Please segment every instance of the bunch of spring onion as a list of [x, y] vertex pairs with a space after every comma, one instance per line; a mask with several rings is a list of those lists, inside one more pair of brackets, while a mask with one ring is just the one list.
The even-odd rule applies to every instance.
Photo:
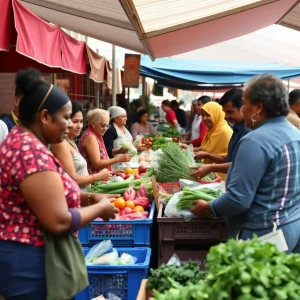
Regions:
[[177, 203], [177, 208], [180, 210], [190, 210], [193, 206], [193, 201], [198, 200], [204, 200], [208, 202], [217, 198], [223, 194], [224, 193], [220, 190], [214, 190], [209, 188], [193, 189], [188, 187], [184, 187], [182, 192]]
[[190, 175], [193, 171], [189, 168], [196, 165], [193, 157], [186, 151], [182, 149], [175, 143], [170, 143], [167, 147], [163, 149], [158, 161], [158, 170], [157, 177], [158, 181], [163, 183], [172, 182], [176, 182], [180, 179], [186, 179], [195, 181], [195, 178], [191, 177]]

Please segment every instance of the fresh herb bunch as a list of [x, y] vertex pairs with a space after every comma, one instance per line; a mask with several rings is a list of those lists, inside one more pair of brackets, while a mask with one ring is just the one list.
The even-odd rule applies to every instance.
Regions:
[[180, 136], [180, 134], [178, 130], [170, 126], [167, 131], [163, 133], [163, 137], [175, 138], [179, 138]]
[[217, 198], [223, 194], [223, 192], [219, 189], [220, 190], [215, 190], [208, 188], [197, 189], [193, 189], [189, 187], [184, 187], [181, 195], [179, 196], [179, 200], [176, 205], [179, 210], [189, 210], [195, 205], [191, 204], [196, 200], [204, 200], [208, 202], [209, 202]]
[[168, 182], [175, 182], [180, 180], [178, 179], [187, 179], [195, 181], [195, 179], [189, 175], [192, 173], [190, 167], [195, 165], [195, 162], [193, 158], [190, 154], [182, 149], [175, 143], [170, 143], [167, 147], [163, 149], [162, 153], [159, 158], [158, 163], [158, 172], [157, 177], [158, 181], [163, 182], [161, 183]]
[[253, 299], [268, 300], [272, 299], [281, 300], [296, 300], [300, 299], [300, 255], [296, 254], [288, 254], [280, 252], [275, 245], [268, 243], [264, 244], [256, 237], [250, 241], [239, 242], [233, 239], [229, 240], [226, 244], [220, 244], [211, 248], [207, 257], [207, 269], [206, 280], [198, 283], [194, 285], [190, 282], [187, 286], [175, 286], [171, 281], [173, 288], [163, 294], [154, 292], [155, 300], [199, 300], [206, 299], [223, 300], [227, 299], [238, 300], [255, 300]]
[[170, 279], [172, 279], [176, 282], [181, 285], [185, 285], [189, 282], [193, 283], [197, 283], [205, 278], [205, 271], [201, 271], [198, 263], [194, 262], [189, 262], [180, 267], [175, 265], [167, 265], [163, 264], [157, 269], [151, 269], [149, 278], [147, 284], [147, 289], [151, 291], [156, 290], [160, 292], [167, 291], [170, 287]]

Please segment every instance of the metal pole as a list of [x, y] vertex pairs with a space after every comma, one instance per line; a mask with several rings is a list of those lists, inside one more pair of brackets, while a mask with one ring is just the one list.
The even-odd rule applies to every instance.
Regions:
[[[96, 87], [96, 102], [95, 104], [96, 108], [100, 108], [100, 83], [98, 82], [95, 83]], [[96, 53], [99, 54], [99, 49], [96, 49]]]
[[147, 106], [148, 102], [147, 104], [146, 85], [146, 78], [144, 75], [142, 78], [142, 96], [141, 100], [142, 99], [141, 103], [143, 108], [146, 109], [147, 109]]
[[112, 105], [115, 106], [116, 104], [116, 46], [114, 45], [112, 45]]

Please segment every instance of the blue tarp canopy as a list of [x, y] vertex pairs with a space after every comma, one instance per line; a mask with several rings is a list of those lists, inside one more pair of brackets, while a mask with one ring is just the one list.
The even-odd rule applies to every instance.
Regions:
[[276, 75], [283, 79], [288, 80], [293, 78], [300, 77], [300, 67], [288, 67], [275, 63], [248, 63], [221, 61], [212, 61], [190, 60], [164, 58], [153, 61], [147, 56], [143, 56], [141, 59], [140, 74], [157, 80], [160, 85], [184, 89], [194, 90], [197, 89], [220, 89], [243, 84], [255, 75], [263, 73], [271, 73]]

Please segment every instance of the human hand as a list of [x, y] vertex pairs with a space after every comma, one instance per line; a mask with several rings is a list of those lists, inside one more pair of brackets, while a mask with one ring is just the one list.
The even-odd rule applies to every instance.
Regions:
[[99, 180], [106, 181], [110, 180], [112, 176], [112, 172], [110, 171], [106, 168], [102, 170], [98, 173], [99, 179]]
[[210, 204], [207, 202], [203, 200], [196, 200], [192, 203], [194, 206], [190, 211], [194, 214], [199, 217], [206, 217], [212, 214], [212, 212], [210, 208]]
[[186, 144], [180, 144], [180, 148], [185, 150], [188, 149], [188, 145]]
[[119, 158], [119, 162], [129, 162], [132, 158], [132, 156], [128, 154], [123, 154], [118, 157]]
[[139, 152], [143, 152], [144, 151], [148, 149], [144, 146], [138, 146], [137, 149]]
[[191, 167], [192, 170], [197, 170], [195, 171], [189, 175], [191, 175], [191, 176], [197, 179], [200, 179], [206, 176], [211, 173], [211, 165], [207, 164], [205, 165], [203, 165], [199, 167], [195, 166], [196, 167]]
[[126, 149], [122, 147], [118, 150], [118, 154], [124, 154], [128, 152], [128, 149]]
[[92, 193], [91, 196], [92, 203], [90, 204], [95, 204], [100, 202], [104, 199], [105, 202], [107, 200], [105, 199], [113, 200], [121, 196], [120, 194], [104, 194], [96, 193]]
[[115, 214], [119, 213], [119, 209], [118, 209], [112, 205], [112, 201], [113, 202], [115, 198], [107, 199], [109, 198], [104, 197], [101, 201], [96, 204], [101, 207], [101, 211], [99, 217], [103, 219], [105, 221], [107, 221], [115, 218]]
[[195, 153], [195, 157], [194, 158], [199, 160], [207, 158], [211, 157], [210, 156], [210, 154], [206, 152], [202, 151], [197, 152]]
[[124, 174], [125, 173], [124, 170], [114, 170], [113, 173], [115, 175]]

